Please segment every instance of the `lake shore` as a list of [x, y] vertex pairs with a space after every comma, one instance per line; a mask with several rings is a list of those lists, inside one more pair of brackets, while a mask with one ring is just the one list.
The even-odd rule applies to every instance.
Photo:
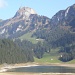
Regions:
[[9, 69], [16, 68], [24, 67], [28, 67], [35, 66], [43, 65], [56, 66], [62, 66], [71, 67], [75, 67], [75, 64], [69, 64], [61, 63], [63, 64], [59, 63], [55, 63], [45, 64], [33, 63], [27, 63], [23, 64], [14, 64], [4, 67], [1, 68], [6, 69], [6, 71], [3, 70], [3, 72], [0, 72], [0, 75], [75, 75], [75, 73], [27, 73], [23, 72], [25, 73], [21, 72], [19, 73], [13, 72], [5, 72]]
[[75, 75], [74, 73], [19, 73], [13, 72], [15, 73], [11, 72], [6, 72], [4, 73], [0, 73], [0, 75]]

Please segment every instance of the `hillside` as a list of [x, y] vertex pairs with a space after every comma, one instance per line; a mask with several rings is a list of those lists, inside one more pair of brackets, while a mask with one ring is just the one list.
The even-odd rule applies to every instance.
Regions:
[[[33, 56], [29, 53], [31, 53], [31, 51], [27, 49], [24, 50], [12, 41], [7, 39], [0, 39], [0, 64], [4, 64], [5, 63], [9, 64], [22, 63], [30, 62], [34, 61]], [[27, 48], [26, 46], [25, 48]]]
[[[25, 51], [29, 53], [26, 54], [25, 52], [21, 52], [23, 53], [27, 56], [28, 60], [27, 61], [31, 59], [32, 59], [31, 61], [35, 60], [32, 58], [35, 57], [39, 59], [42, 59], [45, 53], [46, 53], [46, 54], [51, 52], [51, 50], [53, 50], [57, 48], [60, 48], [58, 52], [59, 55], [62, 55], [57, 59], [64, 62], [70, 61], [75, 59], [75, 50], [74, 52], [75, 46], [74, 48], [75, 44], [75, 4], [71, 5], [73, 6], [70, 6], [64, 10], [61, 10], [56, 13], [51, 19], [45, 16], [41, 16], [35, 12], [32, 8], [26, 7], [19, 8], [19, 9], [14, 16], [14, 17], [11, 18], [6, 20], [2, 20], [0, 23], [0, 38], [5, 38], [13, 40], [11, 39], [13, 39], [16, 44], [23, 50], [21, 51]], [[29, 57], [31, 54], [31, 58]], [[18, 54], [19, 56], [19, 53]]]
[[32, 8], [26, 7], [22, 7], [24, 8], [18, 8], [20, 9], [16, 12], [15, 16], [9, 19], [5, 20], [1, 22], [0, 23], [0, 38], [17, 38], [29, 32], [33, 32], [33, 34], [36, 30], [37, 32], [37, 29], [45, 28], [49, 26], [48, 25], [50, 21], [50, 19], [49, 18], [45, 16], [41, 16], [37, 14], [36, 13]]
[[75, 14], [75, 4], [73, 5], [68, 7], [67, 9], [58, 11], [51, 19], [45, 16], [41, 16], [35, 12], [32, 8], [26, 7], [19, 8], [19, 9], [14, 16], [14, 17], [11, 18], [6, 20], [1, 20], [0, 25], [0, 38], [9, 38], [13, 39], [18, 38], [26, 34], [31, 32], [33, 34], [39, 30], [41, 31], [42, 30], [46, 30], [46, 32], [52, 31], [56, 28], [59, 28], [60, 30], [62, 29], [68, 31], [74, 32], [75, 27], [74, 29]]

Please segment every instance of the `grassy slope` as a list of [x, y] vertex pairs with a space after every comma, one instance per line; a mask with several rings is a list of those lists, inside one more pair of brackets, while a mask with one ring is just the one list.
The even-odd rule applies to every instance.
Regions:
[[35, 44], [39, 41], [44, 41], [42, 39], [36, 40], [38, 38], [34, 37], [31, 37], [33, 33], [31, 32], [29, 33], [27, 33], [20, 37], [19, 38], [21, 39], [30, 41], [34, 44]]
[[74, 60], [67, 62], [67, 63], [71, 64], [75, 64], [75, 58]]
[[58, 48], [56, 49], [52, 49], [50, 53], [45, 53], [43, 57], [44, 58], [39, 59], [35, 57], [34, 58], [34, 59], [36, 63], [45, 64], [56, 63], [60, 63], [73, 64], [75, 63], [75, 60], [74, 60], [67, 62], [63, 62], [59, 60], [58, 59], [60, 55], [58, 52], [59, 49]]
[[[49, 53], [45, 53], [43, 57], [44, 58], [39, 59], [35, 57], [34, 57], [36, 64], [37, 62], [40, 63], [64, 63], [58, 60], [58, 59], [60, 55], [58, 52], [59, 49], [58, 48], [56, 49], [51, 49], [51, 52]], [[37, 38], [35, 37], [31, 37], [32, 33], [31, 32], [26, 34], [25, 34], [22, 36], [18, 38], [25, 40], [28, 40], [35, 44], [39, 41], [35, 39]], [[75, 60], [71, 60], [73, 61], [67, 62], [68, 63], [75, 63]], [[38, 40], [41, 41], [41, 39]], [[52, 59], [53, 59], [53, 60], [52, 61]]]
[[44, 58], [39, 59], [34, 57], [35, 61], [35, 62], [42, 63], [60, 63], [62, 62], [58, 60], [59, 56], [58, 50], [60, 49], [52, 49], [50, 53], [45, 53], [43, 57]]
[[35, 44], [36, 43], [39, 41], [36, 41], [36, 37], [31, 37], [32, 33], [28, 33], [26, 34], [22, 35], [24, 36], [18, 37], [21, 39], [30, 41]]
[[[58, 56], [59, 58], [58, 54], [59, 56], [58, 51], [60, 49], [52, 49], [50, 53], [45, 53], [43, 57], [44, 58], [39, 59], [34, 57], [35, 61], [36, 62], [41, 63], [45, 63], [43, 62], [48, 63], [58, 63], [62, 62], [58, 60]], [[31, 41], [33, 43], [37, 43], [38, 41], [37, 42], [36, 37], [31, 37], [32, 33], [29, 33], [25, 34], [23, 36], [19, 37], [20, 39], [27, 40]], [[41, 39], [40, 38], [40, 40], [41, 40]], [[51, 60], [52, 59], [54, 60]]]

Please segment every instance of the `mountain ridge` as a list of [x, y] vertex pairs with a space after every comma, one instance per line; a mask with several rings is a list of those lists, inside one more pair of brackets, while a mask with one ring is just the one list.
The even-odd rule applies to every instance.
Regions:
[[[75, 18], [75, 4], [73, 4], [73, 5], [68, 7], [67, 9], [64, 10], [61, 10], [56, 13], [52, 18], [51, 20], [53, 20], [53, 22], [52, 23], [54, 23], [56, 21], [56, 25], [59, 24], [59, 22], [61, 22], [61, 21], [64, 22], [64, 23], [61, 24], [64, 25], [64, 23], [65, 23], [65, 25], [69, 24], [68, 22], [70, 22], [73, 18]], [[66, 22], [65, 22], [66, 21]], [[55, 25], [55, 24], [54, 24]]]
[[0, 38], [6, 38], [4, 37], [9, 38], [17, 38], [21, 36], [26, 33], [35, 31], [36, 33], [37, 30], [46, 29], [49, 31], [53, 29], [58, 26], [61, 28], [68, 30], [72, 29], [74, 32], [75, 28], [71, 27], [75, 25], [72, 25], [72, 22], [75, 22], [73, 21], [75, 18], [75, 4], [73, 4], [73, 5], [68, 7], [67, 9], [58, 11], [51, 19], [45, 16], [41, 16], [36, 13], [32, 8], [27, 7], [19, 8], [19, 9], [14, 16], [15, 17], [9, 18], [11, 19], [4, 20], [0, 22]]
[[[27, 7], [20, 8], [12, 18], [6, 20], [2, 20], [0, 23], [0, 38], [5, 38], [9, 39], [7, 38], [13, 39], [13, 40], [18, 46], [24, 50], [28, 51], [29, 50], [33, 51], [32, 55], [32, 57], [34, 53], [34, 56], [40, 59], [41, 58], [42, 58], [44, 53], [48, 53], [50, 52], [52, 48], [56, 50], [57, 47], [61, 48], [58, 51], [59, 54], [57, 58], [60, 60], [65, 62], [75, 59], [75, 4], [73, 5], [68, 7], [67, 9], [58, 11], [51, 19], [45, 16], [41, 16], [36, 13], [33, 9], [31, 11], [31, 8]], [[31, 38], [35, 37], [35, 41], [36, 40], [38, 41], [34, 44], [32, 44], [33, 42], [32, 43], [28, 42], [27, 40], [29, 39], [24, 39], [23, 39], [23, 35], [25, 35], [24, 37], [25, 38], [25, 36], [27, 36], [26, 38], [32, 39]], [[27, 53], [25, 52], [28, 57], [31, 53], [30, 51]], [[25, 34], [30, 33], [27, 35]], [[30, 35], [29, 38], [28, 35], [29, 35]], [[3, 49], [6, 50], [6, 49], [7, 48]], [[61, 53], [62, 57], [60, 55]], [[26, 42], [26, 41], [27, 41], [27, 45]], [[22, 38], [20, 38], [21, 36]]]
[[[14, 17], [7, 20], [2, 21], [0, 24], [1, 25], [0, 28], [1, 30], [0, 31], [2, 32], [0, 34], [5, 35], [4, 37], [6, 37], [6, 34], [8, 35], [7, 38], [9, 38], [12, 37], [14, 34], [16, 35], [17, 32], [22, 32], [23, 35], [25, 32], [31, 31], [31, 30], [34, 30], [34, 27], [35, 29], [38, 29], [39, 24], [40, 26], [44, 26], [42, 24], [43, 21], [42, 21], [43, 20], [43, 17], [47, 18], [48, 20], [50, 19], [44, 16], [37, 15], [36, 12], [32, 9], [27, 7], [19, 8], [19, 10], [16, 13]], [[6, 33], [6, 34], [3, 33]], [[39, 20], [39, 19], [41, 19]], [[45, 20], [46, 21], [46, 19]], [[46, 23], [47, 24], [47, 22]], [[10, 34], [12, 34], [10, 35]], [[28, 14], [28, 15], [27, 15]], [[40, 20], [41, 20], [41, 21]], [[23, 31], [23, 32], [22, 31]], [[21, 33], [20, 34], [21, 34]], [[11, 35], [12, 35], [12, 36]]]

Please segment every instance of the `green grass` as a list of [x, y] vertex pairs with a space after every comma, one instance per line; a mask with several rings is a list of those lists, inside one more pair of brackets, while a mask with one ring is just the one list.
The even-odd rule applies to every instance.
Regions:
[[18, 38], [20, 39], [27, 40], [33, 43], [34, 44], [35, 44], [39, 41], [44, 41], [42, 39], [36, 40], [38, 38], [34, 37], [31, 37], [33, 33], [31, 32], [29, 33], [27, 33], [20, 37]]
[[[57, 49], [51, 49], [51, 52], [49, 53], [45, 53], [43, 56], [43, 58], [39, 59], [35, 57], [34, 58], [35, 62], [37, 63], [44, 64], [57, 63], [62, 63], [71, 64], [75, 64], [75, 60], [74, 60], [67, 62], [63, 62], [59, 60], [58, 59], [60, 55], [58, 52], [59, 50], [59, 48], [55, 48]], [[53, 60], [52, 61], [52, 59], [53, 59]]]
[[[50, 55], [45, 53], [43, 58], [39, 59], [38, 58], [34, 58], [35, 60], [35, 62], [42, 63], [59, 63], [61, 62], [57, 59], [58, 58], [54, 56], [50, 56]], [[54, 60], [51, 60], [52, 59]]]
[[75, 64], [75, 58], [74, 60], [67, 62], [67, 63], [71, 64]]
[[42, 63], [62, 63], [59, 59], [58, 61], [59, 56], [60, 56], [58, 52], [59, 49], [52, 49], [50, 53], [45, 53], [43, 56], [43, 58], [39, 59], [35, 57], [34, 58], [35, 62]]
[[[35, 62], [38, 63], [64, 63], [59, 60], [58, 59], [60, 55], [58, 52], [59, 50], [59, 48], [55, 48], [57, 49], [51, 49], [51, 52], [49, 53], [45, 53], [43, 56], [43, 58], [39, 59], [35, 57], [34, 58]], [[31, 32], [29, 33], [22, 35], [24, 36], [18, 37], [21, 39], [30, 41], [34, 44], [36, 44], [38, 41], [37, 39], [36, 41], [36, 37], [31, 37], [32, 33]], [[75, 63], [75, 60], [73, 60], [69, 62], [65, 62], [71, 64]], [[43, 41], [42, 40], [42, 39], [39, 39], [39, 41]], [[53, 59], [53, 60], [52, 61], [52, 59]]]
[[30, 41], [35, 44], [36, 43], [39, 41], [36, 41], [36, 37], [31, 37], [32, 33], [28, 33], [26, 34], [22, 35], [24, 36], [18, 37], [21, 39]]

